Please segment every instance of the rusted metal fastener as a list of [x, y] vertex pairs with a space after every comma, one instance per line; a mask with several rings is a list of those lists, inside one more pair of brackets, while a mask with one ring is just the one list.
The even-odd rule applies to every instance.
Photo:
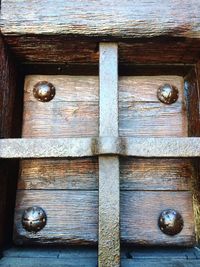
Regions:
[[178, 90], [175, 86], [169, 84], [165, 84], [162, 86], [160, 86], [157, 92], [157, 96], [160, 101], [165, 104], [171, 104], [177, 101], [179, 95], [179, 91]]
[[55, 94], [55, 88], [53, 84], [46, 81], [41, 81], [34, 85], [33, 92], [34, 97], [39, 101], [44, 102], [48, 102], [52, 100], [54, 98]]
[[45, 212], [42, 208], [37, 206], [32, 206], [34, 207], [30, 207], [25, 210], [22, 217], [22, 224], [25, 230], [26, 230], [29, 232], [37, 232], [44, 228], [44, 225], [45, 227], [47, 221], [47, 217]]
[[183, 228], [184, 224], [183, 219], [180, 213], [175, 210], [171, 209], [167, 209], [169, 210], [165, 210], [160, 214], [158, 222], [159, 227], [163, 233], [167, 234], [165, 235], [170, 235], [172, 236], [177, 234], [180, 233]]

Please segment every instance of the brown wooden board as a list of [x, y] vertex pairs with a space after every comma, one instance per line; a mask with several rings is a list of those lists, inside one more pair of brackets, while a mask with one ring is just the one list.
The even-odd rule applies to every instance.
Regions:
[[[0, 261], [0, 267], [31, 267], [35, 266], [46, 267], [48, 262], [48, 267], [92, 267], [97, 266], [97, 251], [96, 247], [65, 247], [61, 248], [55, 247], [52, 248], [48, 247], [32, 247], [34, 248], [26, 247], [14, 247], [4, 250], [3, 257]], [[162, 266], [169, 267], [175, 266], [190, 267], [198, 267], [200, 263], [200, 255], [198, 247], [190, 248], [136, 248], [135, 246], [131, 248], [122, 248], [121, 257], [121, 263], [123, 267], [158, 267]]]
[[[200, 135], [200, 81], [200, 66], [199, 62], [198, 62], [195, 69], [190, 71], [186, 76], [184, 79], [185, 88], [186, 102], [188, 117], [188, 134], [191, 138], [192, 136], [199, 137]], [[199, 217], [200, 211], [200, 194], [199, 171], [199, 166], [200, 164], [199, 159], [196, 159], [192, 161], [193, 171], [192, 180], [191, 180], [193, 195], [193, 202], [195, 218], [195, 222], [197, 235], [198, 242], [200, 239], [200, 215]]]
[[[22, 137], [55, 137], [98, 136], [98, 78], [93, 76], [50, 76], [34, 75], [26, 77], [25, 85], [23, 129]], [[121, 136], [137, 136], [146, 135], [159, 137], [160, 136], [187, 136], [187, 121], [185, 104], [183, 94], [183, 78], [176, 76], [159, 76], [155, 77], [147, 76], [145, 77], [121, 77], [119, 81], [119, 132]], [[52, 101], [47, 103], [43, 103], [36, 100], [33, 96], [32, 92], [34, 84], [42, 80], [48, 81], [54, 84], [56, 88], [56, 95]], [[171, 83], [179, 89], [179, 98], [177, 102], [171, 105], [166, 105], [160, 102], [157, 98], [158, 87], [166, 83]]]
[[[62, 160], [64, 159], [52, 160], [47, 159], [27, 160], [21, 161], [20, 175], [18, 182], [18, 189], [59, 189], [94, 190], [98, 190], [98, 160], [95, 158], [84, 158], [86, 159]], [[140, 159], [124, 157], [120, 159], [120, 176], [121, 190], [191, 190], [192, 169], [190, 160], [182, 159]]]
[[78, 0], [72, 2], [70, 1], [55, 0], [53, 4], [51, 0], [46, 0], [39, 4], [37, 0], [25, 0], [19, 1], [7, 0], [3, 0], [1, 4], [2, 12], [2, 30], [4, 34], [60, 34], [88, 36], [129, 38], [161, 36], [177, 36], [181, 37], [198, 38], [200, 29], [199, 22], [200, 18], [199, 13], [200, 5], [198, 0], [193, 0], [192, 3], [185, 1], [174, 1], [160, 2], [153, 0], [151, 2], [143, 0], [129, 1], [124, 2], [123, 6], [121, 1], [110, 2], [109, 0], [91, 1], [85, 2]]
[[[92, 244], [97, 242], [98, 206], [98, 191], [77, 191], [72, 190], [68, 191], [46, 190], [18, 190], [16, 206], [15, 221], [15, 235], [14, 239], [16, 243], [21, 244], [35, 243], [46, 244], [50, 243], [61, 244]], [[195, 239], [193, 216], [191, 198], [191, 193], [185, 192], [130, 191], [121, 193], [121, 238], [123, 242], [144, 245], [194, 245]], [[42, 206], [47, 214], [47, 224], [38, 234], [30, 233], [24, 230], [21, 223], [22, 214], [25, 208], [34, 205]], [[184, 228], [177, 236], [168, 236], [162, 233], [158, 226], [158, 218], [161, 211], [169, 208], [173, 208], [177, 210], [182, 214], [184, 221]]]
[[[83, 73], [89, 69], [93, 74], [95, 68], [95, 76], [98, 72], [99, 53], [98, 48], [98, 40], [85, 40], [82, 38], [71, 38], [60, 35], [53, 36], [45, 35], [21, 35], [17, 36], [3, 35], [6, 41], [20, 62], [25, 63], [33, 63], [34, 73], [41, 74], [45, 70], [47, 66], [42, 66], [41, 70], [39, 70], [35, 63], [58, 64], [64, 64], [60, 67], [55, 69], [52, 74], [58, 73], [62, 74], [64, 69], [67, 73], [74, 72], [79, 75], [82, 71]], [[121, 68], [121, 64], [154, 64], [164, 63], [169, 64], [178, 64], [182, 63], [187, 64], [194, 64], [199, 60], [200, 54], [199, 48], [200, 44], [200, 39], [195, 39], [171, 38], [151, 38], [139, 40], [135, 39], [128, 42], [123, 41], [120, 39], [118, 44], [119, 48], [119, 63]], [[173, 68], [173, 65], [171, 67], [167, 66], [168, 71]], [[27, 65], [25, 71], [27, 74], [27, 69], [31, 66]], [[147, 73], [151, 73], [151, 66]], [[136, 67], [134, 66], [135, 72], [137, 72]]]

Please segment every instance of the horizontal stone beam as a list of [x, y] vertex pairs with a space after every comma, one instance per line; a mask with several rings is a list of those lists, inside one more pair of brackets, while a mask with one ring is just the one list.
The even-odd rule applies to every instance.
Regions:
[[160, 158], [165, 157], [200, 157], [200, 138], [196, 137], [176, 138], [137, 138], [133, 137], [127, 138], [121, 137], [102, 137], [100, 138], [81, 138], [35, 139], [0, 139], [0, 158], [57, 158], [80, 157], [86, 157], [102, 155], [116, 155], [123, 156], [146, 157], [156, 157]]

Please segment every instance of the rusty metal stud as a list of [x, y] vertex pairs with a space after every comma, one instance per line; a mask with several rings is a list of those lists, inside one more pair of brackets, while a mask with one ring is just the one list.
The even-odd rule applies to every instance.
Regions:
[[34, 85], [33, 92], [34, 97], [39, 101], [44, 102], [48, 102], [52, 100], [54, 98], [55, 94], [55, 88], [53, 84], [46, 81], [41, 81]]
[[165, 104], [171, 104], [177, 101], [179, 95], [179, 91], [178, 90], [175, 86], [169, 84], [165, 84], [162, 86], [160, 86], [157, 92], [157, 96], [160, 101]]
[[158, 222], [159, 227], [163, 233], [167, 234], [165, 235], [170, 235], [172, 236], [177, 234], [180, 233], [183, 228], [184, 223], [181, 214], [175, 210], [171, 209], [167, 209], [169, 210], [165, 210], [160, 214]]
[[37, 206], [32, 206], [34, 207], [30, 207], [25, 210], [22, 217], [22, 224], [25, 230], [26, 230], [29, 232], [37, 232], [41, 230], [46, 225], [47, 217], [45, 212], [42, 208]]

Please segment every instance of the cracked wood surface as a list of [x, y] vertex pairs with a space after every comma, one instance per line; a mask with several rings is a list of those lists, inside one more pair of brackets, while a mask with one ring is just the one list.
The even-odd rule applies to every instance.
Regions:
[[79, 0], [71, 1], [55, 0], [54, 2], [47, 0], [40, 2], [36, 0], [24, 0], [20, 1], [10, 0], [2, 0], [1, 6], [2, 10], [1, 22], [2, 26], [2, 31], [4, 35], [41, 34], [60, 34], [98, 37], [99, 38], [132, 38], [166, 36], [179, 37], [200, 38], [200, 2], [197, 0], [193, 0], [189, 2], [185, 0], [168, 1], [154, 0], [148, 1], [144, 0], [128, 1], [121, 2], [120, 0], [114, 1], [105, 0], [95, 1], [83, 1]]
[[[18, 190], [17, 195], [15, 215], [15, 230], [14, 239], [16, 244], [75, 244], [80, 245], [97, 243], [98, 227], [98, 191], [78, 190]], [[120, 195], [120, 209], [121, 213], [120, 220], [120, 225], [121, 239], [123, 243], [131, 243], [137, 245], [156, 245], [165, 246], [167, 245], [190, 246], [195, 244], [194, 222], [192, 206], [192, 197], [190, 192], [186, 191], [179, 192], [159, 191], [123, 191]], [[163, 234], [158, 227], [158, 218], [161, 211], [168, 208], [173, 208], [177, 210], [182, 214], [184, 221], [184, 226], [183, 231], [179, 234], [173, 237]], [[25, 208], [34, 205], [43, 207], [47, 214], [47, 225], [39, 232], [35, 234], [25, 231], [22, 226], [21, 221], [22, 214]]]

